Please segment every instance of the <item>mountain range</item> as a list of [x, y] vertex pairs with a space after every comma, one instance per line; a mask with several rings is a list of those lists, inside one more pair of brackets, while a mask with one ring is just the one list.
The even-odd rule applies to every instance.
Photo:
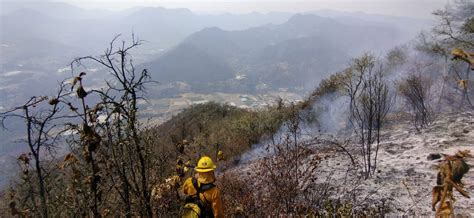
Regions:
[[340, 69], [344, 68], [349, 59], [365, 52], [381, 53], [399, 44], [404, 43], [405, 38], [396, 27], [388, 25], [367, 24], [362, 27], [357, 24], [351, 24], [340, 22], [334, 19], [311, 14], [296, 14], [283, 24], [272, 24], [235, 31], [224, 30], [216, 27], [206, 28], [190, 35], [179, 44], [165, 52], [155, 59], [144, 64], [143, 67], [150, 69], [158, 80], [163, 82], [182, 81], [189, 83], [216, 82], [226, 80], [232, 80], [239, 76], [243, 82], [255, 85], [264, 83], [277, 88], [298, 87], [314, 87], [315, 83], [329, 74]]
[[[62, 79], [69, 72], [60, 70], [66, 67], [73, 58], [91, 54], [101, 54], [112, 38], [118, 34], [124, 34], [126, 41], [131, 33], [146, 41], [134, 53], [135, 63], [150, 69], [155, 80], [162, 82], [186, 82], [201, 87], [209, 86], [208, 92], [214, 84], [221, 87], [245, 87], [246, 91], [260, 87], [283, 87], [312, 88], [317, 81], [329, 73], [342, 68], [348, 59], [367, 51], [380, 53], [396, 45], [407, 42], [423, 27], [430, 24], [430, 20], [359, 13], [330, 11], [316, 11], [303, 14], [295, 14], [283, 12], [235, 14], [197, 14], [185, 8], [168, 9], [153, 7], [138, 7], [122, 11], [88, 10], [60, 2], [33, 3], [17, 2], [2, 2], [0, 13], [0, 35], [1, 43], [0, 76], [11, 72], [20, 71], [57, 76], [54, 80]], [[7, 83], [16, 83], [10, 79]]]

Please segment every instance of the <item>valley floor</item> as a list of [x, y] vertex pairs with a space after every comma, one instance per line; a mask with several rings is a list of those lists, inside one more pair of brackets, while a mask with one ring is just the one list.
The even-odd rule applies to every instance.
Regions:
[[296, 103], [302, 101], [303, 98], [298, 94], [284, 90], [279, 90], [277, 91], [270, 91], [264, 94], [256, 94], [252, 95], [250, 94], [228, 93], [218, 93], [220, 92], [206, 94], [192, 93], [184, 93], [173, 98], [150, 99], [142, 102], [143, 112], [142, 111], [143, 120], [147, 120], [151, 118], [150, 124], [158, 125], [168, 120], [173, 116], [178, 114], [186, 108], [194, 105], [203, 104], [210, 102], [214, 102], [231, 105], [240, 108], [254, 110], [263, 109], [268, 106], [276, 104], [277, 100], [280, 98], [285, 102], [291, 102]]

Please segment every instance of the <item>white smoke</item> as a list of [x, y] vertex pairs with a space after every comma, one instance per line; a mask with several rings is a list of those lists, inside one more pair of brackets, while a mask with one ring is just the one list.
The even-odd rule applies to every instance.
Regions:
[[348, 115], [349, 99], [347, 96], [343, 96], [337, 93], [331, 93], [333, 94], [326, 95], [317, 100], [313, 105], [313, 109], [315, 116], [316, 114], [319, 129], [318, 132], [335, 134], [346, 128], [348, 119]]
[[286, 125], [282, 125], [278, 131], [270, 138], [262, 141], [256, 144], [252, 145], [252, 148], [248, 151], [241, 155], [239, 162], [239, 164], [243, 164], [254, 161], [272, 154], [273, 153], [271, 149], [267, 149], [269, 145], [271, 145], [281, 143], [283, 138], [288, 131], [286, 127]]
[[[312, 123], [307, 121], [299, 124], [300, 131], [298, 135], [298, 141], [310, 140], [321, 134], [336, 134], [345, 129], [347, 125], [348, 117], [348, 97], [335, 93], [324, 96], [315, 102], [312, 111], [310, 111], [311, 115], [315, 116], [316, 120]], [[284, 123], [276, 133], [270, 138], [253, 145], [250, 150], [241, 155], [239, 163], [244, 164], [273, 154], [272, 149], [268, 149], [268, 146], [284, 143], [287, 136], [291, 132], [288, 128], [287, 123]], [[302, 112], [301, 116], [305, 116], [309, 114]]]

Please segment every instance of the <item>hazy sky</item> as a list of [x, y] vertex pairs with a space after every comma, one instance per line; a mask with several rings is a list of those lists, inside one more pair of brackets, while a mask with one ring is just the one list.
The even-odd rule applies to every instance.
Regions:
[[[302, 1], [262, 0], [253, 1], [247, 0], [221, 0], [217, 1], [201, 0], [184, 0], [170, 1], [148, 0], [64, 0], [64, 2], [68, 2], [78, 6], [86, 8], [120, 10], [137, 6], [159, 6], [175, 8], [180, 7], [188, 8], [196, 12], [211, 13], [225, 12], [238, 13], [242, 13], [255, 11], [260, 12], [278, 11], [299, 12], [324, 9], [329, 9], [345, 11], [360, 11], [370, 13], [428, 18], [434, 10], [442, 8], [449, 1], [457, 1], [455, 0], [310, 0]], [[42, 1], [40, 0], [18, 0], [21, 1]]]

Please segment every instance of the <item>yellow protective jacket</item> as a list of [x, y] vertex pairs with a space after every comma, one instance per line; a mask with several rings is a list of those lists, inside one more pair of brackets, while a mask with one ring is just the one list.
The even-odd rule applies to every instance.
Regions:
[[[216, 187], [208, 190], [200, 194], [200, 198], [203, 202], [207, 202], [211, 205], [213, 212], [214, 217], [223, 217], [223, 211], [221, 199], [220, 190]], [[198, 185], [203, 184], [214, 183], [215, 179], [212, 171], [207, 173], [198, 173], [197, 182], [198, 180]], [[182, 192], [186, 195], [190, 196], [196, 194], [197, 192], [192, 183], [192, 178], [188, 178], [184, 183], [182, 187]]]

